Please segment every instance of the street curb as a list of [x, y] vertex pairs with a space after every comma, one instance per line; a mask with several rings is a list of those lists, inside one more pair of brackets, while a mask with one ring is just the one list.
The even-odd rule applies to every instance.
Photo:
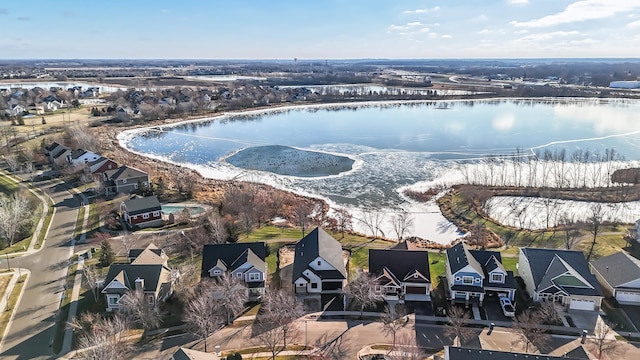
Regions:
[[[2, 352], [5, 338], [11, 326], [16, 313], [17, 308], [20, 303], [25, 291], [27, 287], [27, 284], [29, 280], [32, 272], [28, 269], [21, 269], [26, 276], [25, 280], [20, 293], [16, 300], [16, 304], [12, 310], [11, 315], [3, 333], [0, 340], [0, 352]], [[14, 291], [12, 287], [11, 292]]]

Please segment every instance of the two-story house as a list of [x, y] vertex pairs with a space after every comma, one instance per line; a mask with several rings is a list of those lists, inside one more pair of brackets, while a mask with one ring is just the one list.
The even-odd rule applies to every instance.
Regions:
[[163, 222], [162, 217], [163, 211], [160, 203], [157, 197], [154, 194], [153, 196], [143, 197], [135, 197], [127, 200], [121, 203], [120, 208], [123, 219], [130, 229], [138, 228], [155, 227], [161, 226]]
[[313, 230], [297, 243], [295, 249], [292, 278], [296, 294], [342, 294], [347, 277], [344, 258], [342, 248], [340, 243], [322, 229], [318, 227]]
[[150, 187], [149, 177], [147, 173], [138, 169], [126, 166], [122, 166], [114, 170], [108, 170], [103, 173], [102, 185], [101, 186], [107, 196], [120, 193], [132, 193], [143, 187]]
[[375, 278], [377, 284], [375, 288], [376, 292], [381, 293], [387, 301], [398, 301], [403, 304], [406, 301], [430, 301], [431, 283], [430, 279], [429, 258], [428, 251], [420, 250], [391, 250], [369, 249], [369, 271]]
[[265, 243], [261, 242], [249, 243], [210, 244], [204, 245], [203, 250], [201, 274], [202, 282], [206, 279], [215, 279], [224, 276], [230, 276], [241, 279], [247, 287], [248, 297], [250, 301], [260, 300], [265, 291], [265, 286], [267, 274], [266, 255], [266, 248]]
[[499, 252], [480, 250], [470, 250], [465, 243], [461, 242], [446, 251], [447, 258], [446, 265], [446, 271], [450, 300], [454, 303], [462, 303], [466, 304], [477, 303], [482, 306], [486, 292], [507, 296], [512, 302], [515, 297], [515, 280], [512, 272], [505, 269], [501, 261], [501, 256]]
[[559, 303], [571, 310], [587, 310], [592, 311], [600, 309], [602, 300], [602, 292], [595, 276], [590, 271], [584, 254], [580, 251], [534, 248], [520, 248], [519, 255], [518, 272], [525, 284], [527, 293], [535, 301], [547, 301]]
[[71, 149], [61, 144], [55, 142], [49, 146], [45, 148], [45, 153], [48, 157], [51, 163], [57, 166], [64, 166], [67, 162], [67, 155], [71, 155]]
[[150, 303], [156, 303], [160, 301], [165, 301], [172, 294], [173, 288], [171, 276], [171, 270], [167, 267], [165, 258], [159, 255], [156, 246], [151, 243], [147, 248], [134, 250], [138, 254], [130, 263], [124, 264], [112, 264], [105, 279], [104, 286], [101, 292], [105, 297], [107, 305], [106, 310], [110, 312], [120, 308], [123, 300], [130, 291], [142, 291]]
[[102, 177], [104, 172], [109, 170], [113, 170], [118, 168], [118, 164], [114, 161], [108, 158], [103, 157], [99, 157], [97, 160], [91, 161], [87, 163], [87, 168], [86, 168], [88, 175], [90, 175], [94, 181], [99, 182]]
[[84, 165], [90, 162], [98, 160], [101, 156], [95, 153], [82, 149], [77, 149], [72, 151], [67, 156], [67, 161], [73, 166], [77, 166]]

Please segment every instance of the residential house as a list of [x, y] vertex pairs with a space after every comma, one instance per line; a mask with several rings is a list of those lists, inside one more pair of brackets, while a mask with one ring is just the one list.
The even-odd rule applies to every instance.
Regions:
[[518, 272], [525, 284], [527, 293], [535, 301], [552, 301], [563, 305], [569, 310], [587, 310], [592, 311], [600, 309], [602, 300], [602, 292], [595, 276], [589, 271], [589, 267], [583, 253], [579, 251], [531, 248], [520, 248], [519, 255]]
[[71, 155], [71, 149], [61, 144], [55, 142], [45, 148], [45, 153], [49, 158], [50, 162], [58, 166], [64, 166], [67, 162], [67, 155]]
[[215, 353], [211, 353], [203, 352], [183, 347], [181, 347], [171, 356], [170, 360], [220, 360], [219, 356]]
[[162, 217], [162, 208], [158, 198], [155, 196], [141, 197], [135, 197], [121, 203], [120, 208], [123, 218], [128, 227], [132, 229], [138, 228], [153, 227], [161, 226], [163, 222]]
[[342, 294], [347, 277], [347, 273], [341, 244], [321, 228], [317, 227], [296, 244], [294, 258], [292, 280], [295, 287], [295, 293], [300, 295], [309, 294], [313, 295], [334, 294]]
[[78, 166], [82, 165], [98, 160], [101, 156], [95, 153], [82, 149], [74, 149], [71, 153], [67, 155], [67, 161], [73, 166]]
[[89, 161], [87, 164], [87, 171], [92, 177], [94, 181], [98, 182], [103, 178], [103, 173], [109, 170], [113, 170], [118, 168], [118, 164], [114, 161], [110, 159], [104, 157], [100, 157], [93, 161]]
[[141, 170], [126, 166], [121, 166], [120, 168], [104, 171], [103, 174], [101, 185], [106, 195], [110, 195], [120, 193], [131, 193], [136, 191], [141, 188], [150, 186], [149, 178], [147, 173]]
[[493, 294], [507, 296], [512, 302], [515, 298], [516, 286], [513, 271], [507, 271], [503, 265], [500, 252], [481, 250], [470, 250], [465, 243], [461, 242], [446, 250], [446, 274], [450, 298], [453, 303], [462, 303], [466, 304], [477, 303], [482, 306], [486, 294]]
[[266, 262], [266, 245], [262, 242], [248, 243], [208, 244], [203, 247], [202, 258], [201, 279], [215, 279], [224, 276], [229, 276], [240, 278], [246, 284], [248, 293], [249, 300], [259, 300], [264, 293], [266, 280], [268, 274]]
[[19, 104], [13, 104], [9, 106], [9, 109], [5, 110], [3, 111], [10, 116], [16, 116], [23, 115], [27, 110], [23, 105]]
[[129, 263], [134, 264], [158, 264], [168, 266], [168, 257], [163, 249], [158, 248], [154, 243], [150, 243], [146, 248], [142, 249], [130, 249], [127, 256]]
[[625, 252], [617, 252], [617, 253], [595, 260], [590, 263], [593, 272], [596, 278], [601, 285], [605, 295], [614, 297], [618, 303], [626, 305], [640, 305], [640, 260], [639, 260]]
[[137, 256], [131, 260], [129, 264], [112, 264], [105, 279], [106, 286], [102, 289], [101, 293], [105, 295], [107, 307], [107, 311], [113, 311], [119, 309], [123, 299], [129, 291], [138, 290], [143, 292], [150, 303], [156, 303], [160, 301], [164, 301], [172, 294], [173, 288], [170, 269], [167, 265], [167, 258], [164, 252], [158, 250], [155, 245], [151, 244], [144, 249], [135, 249], [130, 251], [129, 255], [137, 253]]
[[398, 301], [403, 304], [406, 301], [430, 301], [431, 283], [430, 279], [429, 256], [428, 251], [422, 250], [389, 250], [369, 249], [369, 272], [374, 276], [377, 283], [375, 289], [378, 293], [382, 293], [387, 301]]

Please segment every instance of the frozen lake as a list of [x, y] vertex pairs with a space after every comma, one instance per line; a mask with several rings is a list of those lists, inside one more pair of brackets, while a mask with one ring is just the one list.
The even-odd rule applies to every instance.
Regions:
[[[611, 147], [628, 160], [640, 160], [640, 125], [636, 120], [640, 102], [621, 100], [574, 99], [508, 99], [473, 101], [445, 101], [295, 107], [271, 111], [224, 115], [215, 119], [172, 125], [161, 129], [137, 130], [121, 134], [121, 144], [136, 152], [196, 169], [204, 176], [221, 179], [248, 176], [252, 179], [301, 193], [323, 198], [331, 203], [351, 209], [356, 216], [363, 205], [386, 209], [403, 208], [413, 213], [417, 221], [411, 234], [440, 242], [447, 242], [460, 235], [442, 217], [434, 204], [414, 204], [401, 195], [401, 190], [406, 187], [424, 187], [441, 182], [454, 183], [463, 181], [459, 168], [461, 163], [469, 163], [495, 155], [521, 154], [527, 156], [546, 150], [566, 149], [568, 153], [578, 149], [599, 152]], [[240, 169], [226, 162], [225, 158], [243, 149], [267, 145], [280, 145], [344, 156], [355, 159], [353, 169], [335, 176], [315, 177], [284, 176], [262, 171]]]

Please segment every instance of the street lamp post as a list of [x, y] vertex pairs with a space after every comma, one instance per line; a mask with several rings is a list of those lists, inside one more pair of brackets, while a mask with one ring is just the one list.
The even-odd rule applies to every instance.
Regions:
[[305, 326], [305, 351], [306, 349], [308, 344], [308, 340], [307, 325], [307, 320], [304, 320]]
[[10, 265], [8, 254], [9, 253], [4, 254], [6, 255], [7, 265], [8, 271], [10, 271], [11, 270]]

